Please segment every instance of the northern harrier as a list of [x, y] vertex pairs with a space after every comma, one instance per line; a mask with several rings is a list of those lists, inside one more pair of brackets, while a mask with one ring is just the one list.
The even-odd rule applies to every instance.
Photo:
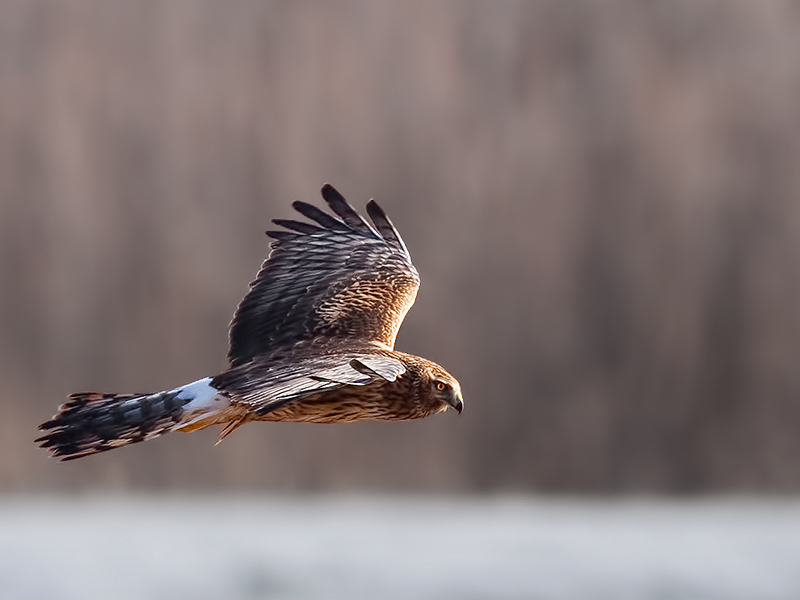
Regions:
[[418, 291], [419, 277], [404, 243], [383, 210], [372, 200], [366, 206], [372, 225], [362, 218], [331, 185], [323, 186], [322, 195], [336, 217], [302, 201], [292, 206], [315, 224], [292, 220], [273, 220], [285, 230], [267, 232], [272, 239], [271, 252], [238, 307], [230, 325], [229, 369], [224, 372], [168, 391], [151, 394], [73, 393], [53, 418], [39, 427], [48, 432], [35, 441], [63, 460], [70, 460], [157, 437], [171, 431], [189, 432], [221, 424], [220, 441], [248, 420], [335, 423], [375, 420], [401, 421], [425, 417], [452, 408], [461, 413], [463, 406], [459, 382], [442, 367], [426, 359], [392, 350], [398, 330]]

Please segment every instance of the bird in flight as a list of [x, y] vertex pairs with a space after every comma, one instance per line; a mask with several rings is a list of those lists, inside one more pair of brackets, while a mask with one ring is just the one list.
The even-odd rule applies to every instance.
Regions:
[[235, 312], [229, 328], [229, 368], [223, 373], [166, 391], [150, 394], [77, 393], [70, 395], [54, 417], [38, 427], [47, 432], [35, 441], [62, 460], [72, 460], [149, 439], [173, 431], [191, 432], [220, 424], [219, 442], [247, 421], [342, 423], [362, 421], [406, 421], [453, 409], [460, 413], [464, 407], [459, 382], [443, 368], [430, 360], [393, 350], [396, 335], [417, 294], [420, 280], [404, 242], [382, 209], [372, 200], [366, 205], [371, 224], [361, 217], [339, 192], [326, 183], [321, 192], [333, 215], [305, 202], [295, 201], [292, 206], [310, 221], [274, 219], [283, 230], [266, 232], [273, 239], [270, 253]]

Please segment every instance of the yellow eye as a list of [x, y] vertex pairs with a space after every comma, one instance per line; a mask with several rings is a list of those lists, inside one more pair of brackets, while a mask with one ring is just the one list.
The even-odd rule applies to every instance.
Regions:
[[445, 383], [440, 381], [441, 382], [437, 382], [436, 385], [437, 390], [442, 391], [446, 389], [446, 385]]

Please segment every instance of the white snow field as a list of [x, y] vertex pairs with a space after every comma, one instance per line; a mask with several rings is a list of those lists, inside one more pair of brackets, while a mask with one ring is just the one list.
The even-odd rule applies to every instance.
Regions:
[[0, 498], [0, 599], [23, 599], [227, 599], [268, 598], [280, 600], [509, 599], [568, 600], [792, 600], [800, 598], [800, 501], [787, 499], [629, 500], [592, 500], [527, 497], [378, 497], [321, 496], [228, 498], [203, 496], [156, 498]]

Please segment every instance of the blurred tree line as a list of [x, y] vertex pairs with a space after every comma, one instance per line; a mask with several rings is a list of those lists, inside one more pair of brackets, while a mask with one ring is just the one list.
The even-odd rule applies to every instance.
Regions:
[[[699, 1], [388, 2], [232, 1], [227, 2], [31, 1], [0, 4], [0, 490], [115, 488], [621, 491], [800, 490], [800, 42], [800, 6], [797, 2]], [[405, 425], [248, 425], [215, 449], [215, 432], [173, 436], [61, 466], [33, 446], [37, 426], [73, 390], [156, 391], [224, 370], [228, 320], [267, 252], [269, 218], [290, 216], [294, 198], [319, 203], [318, 187], [329, 180], [359, 209], [372, 196], [384, 206], [404, 236], [424, 282], [400, 335], [397, 348], [437, 360], [462, 380], [467, 410]]]

